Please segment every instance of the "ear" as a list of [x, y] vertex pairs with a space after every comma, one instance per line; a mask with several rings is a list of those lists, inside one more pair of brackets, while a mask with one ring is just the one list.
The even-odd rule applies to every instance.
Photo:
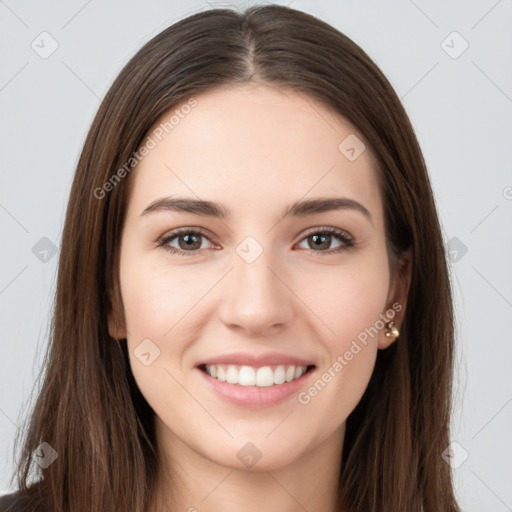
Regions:
[[[394, 272], [390, 280], [390, 284], [385, 313], [386, 317], [385, 323], [393, 321], [399, 332], [402, 325], [407, 303], [407, 299], [411, 281], [412, 269], [412, 251], [409, 249], [402, 253], [397, 264]], [[379, 350], [387, 348], [399, 338], [386, 337], [388, 330], [386, 326], [379, 332], [378, 345]]]
[[119, 294], [111, 291], [109, 294], [109, 302], [110, 304], [108, 316], [108, 325], [109, 335], [113, 338], [118, 340], [121, 339], [125, 339], [127, 335], [123, 310], [120, 299]]

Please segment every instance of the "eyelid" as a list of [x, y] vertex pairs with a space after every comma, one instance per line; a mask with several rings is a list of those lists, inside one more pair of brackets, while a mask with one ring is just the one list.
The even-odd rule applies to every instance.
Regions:
[[[302, 233], [300, 239], [295, 243], [301, 243], [311, 234], [317, 234], [326, 233], [334, 236], [343, 242], [343, 246], [325, 251], [317, 251], [313, 249], [304, 249], [318, 255], [333, 255], [345, 250], [352, 248], [358, 244], [355, 238], [350, 233], [343, 229], [330, 226], [315, 226]], [[157, 247], [162, 247], [166, 250], [175, 255], [186, 256], [184, 255], [194, 256], [205, 249], [197, 249], [189, 251], [185, 251], [168, 246], [167, 244], [182, 234], [197, 234], [202, 236], [207, 239], [210, 243], [215, 244], [211, 239], [211, 234], [202, 228], [193, 226], [175, 229], [165, 234], [157, 241]]]
[[310, 228], [301, 234], [302, 238], [298, 241], [301, 241], [309, 235], [317, 233], [326, 232], [330, 234], [334, 234], [338, 236], [342, 236], [351, 241], [354, 241], [355, 239], [350, 233], [343, 229], [329, 226], [319, 226], [317, 227]]
[[[198, 234], [209, 240], [213, 244], [212, 240], [213, 236], [207, 231], [199, 227], [191, 226], [189, 227], [179, 228], [170, 231], [161, 236], [156, 242], [158, 246], [163, 246], [180, 235], [185, 234]], [[193, 254], [199, 250], [193, 251], [184, 251]]]

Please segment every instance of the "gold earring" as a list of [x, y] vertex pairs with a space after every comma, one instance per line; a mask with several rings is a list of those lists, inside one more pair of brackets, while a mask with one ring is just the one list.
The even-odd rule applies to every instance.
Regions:
[[395, 339], [399, 337], [399, 331], [397, 327], [395, 325], [393, 321], [391, 321], [386, 324], [386, 326], [388, 330], [385, 334], [385, 336], [394, 340]]

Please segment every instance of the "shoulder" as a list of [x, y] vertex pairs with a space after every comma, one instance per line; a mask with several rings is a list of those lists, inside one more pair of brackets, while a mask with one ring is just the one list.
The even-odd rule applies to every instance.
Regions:
[[26, 509], [27, 501], [26, 497], [21, 491], [17, 491], [12, 493], [0, 496], [0, 512], [15, 512], [22, 511]]
[[33, 500], [33, 494], [28, 491], [19, 490], [14, 492], [0, 496], [0, 512], [37, 512], [41, 509], [34, 505]]

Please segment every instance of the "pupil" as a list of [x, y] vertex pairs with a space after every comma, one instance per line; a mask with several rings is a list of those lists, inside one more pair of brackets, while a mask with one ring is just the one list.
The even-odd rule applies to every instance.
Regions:
[[198, 236], [194, 235], [186, 234], [188, 235], [182, 235], [182, 238], [185, 242], [185, 247], [187, 248], [191, 248], [194, 244], [198, 244], [197, 243]]
[[[328, 240], [330, 236], [331, 235], [313, 235], [312, 237], [314, 240], [316, 246], [318, 247], [326, 243], [326, 240]], [[323, 239], [323, 242], [317, 243], [320, 240], [318, 239]], [[327, 246], [329, 245], [327, 241]]]

